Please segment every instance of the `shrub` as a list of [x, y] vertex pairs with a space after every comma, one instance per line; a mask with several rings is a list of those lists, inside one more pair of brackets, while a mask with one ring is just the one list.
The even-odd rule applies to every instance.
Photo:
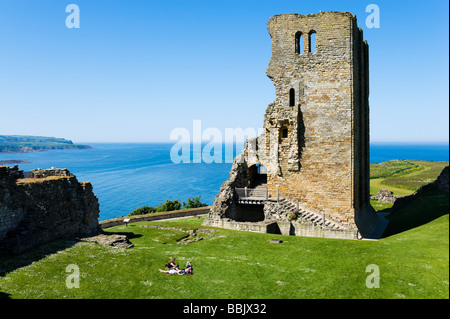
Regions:
[[183, 208], [188, 209], [192, 208], [205, 207], [207, 206], [207, 204], [200, 201], [201, 195], [198, 195], [200, 196], [189, 198], [187, 201], [187, 203], [183, 202]]
[[128, 216], [142, 215], [149, 214], [157, 212], [162, 212], [178, 210], [182, 208], [187, 209], [193, 208], [204, 207], [208, 206], [207, 204], [200, 201], [201, 195], [190, 198], [186, 202], [180, 203], [177, 199], [172, 201], [173, 200], [166, 200], [166, 202], [158, 204], [156, 207], [148, 206], [143, 206], [139, 208], [128, 214]]
[[292, 220], [296, 220], [298, 218], [299, 214], [299, 210], [297, 209], [293, 209], [292, 212], [292, 214], [290, 214], [289, 218], [292, 222]]
[[177, 200], [172, 201], [167, 199], [165, 203], [161, 203], [156, 206], [156, 212], [163, 212], [168, 211], [179, 210], [181, 207], [181, 203]]
[[156, 212], [156, 208], [149, 206], [143, 206], [139, 208], [138, 208], [132, 212], [128, 214], [128, 216], [143, 215], [147, 214], [154, 213]]

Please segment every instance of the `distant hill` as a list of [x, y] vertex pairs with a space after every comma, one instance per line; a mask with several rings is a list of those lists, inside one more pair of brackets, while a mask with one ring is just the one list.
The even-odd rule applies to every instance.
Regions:
[[7, 135], [6, 135], [0, 135], [0, 153], [21, 153], [41, 151], [61, 150], [80, 149], [89, 149], [92, 148], [88, 145], [74, 144], [71, 140], [67, 140], [63, 138], [36, 136]]

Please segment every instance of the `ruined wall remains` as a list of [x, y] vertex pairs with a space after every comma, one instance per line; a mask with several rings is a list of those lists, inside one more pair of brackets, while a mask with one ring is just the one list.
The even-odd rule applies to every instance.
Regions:
[[99, 229], [98, 223], [99, 207], [98, 200], [93, 191], [92, 185], [88, 182], [79, 183], [75, 176], [65, 169], [33, 170], [30, 175], [34, 178], [24, 178], [23, 172], [19, 170], [17, 166], [11, 168], [4, 166], [0, 166], [0, 254], [19, 253], [32, 247], [66, 235], [78, 235], [82, 236], [96, 233]]
[[[268, 30], [272, 40], [272, 55], [266, 74], [274, 83], [277, 99], [267, 107], [264, 118], [264, 132], [259, 138], [248, 141], [243, 151], [244, 156], [237, 171], [242, 172], [233, 180], [241, 183], [238, 187], [250, 187], [252, 165], [263, 165], [267, 170], [267, 189], [272, 198], [278, 193], [334, 218], [351, 226], [357, 226], [362, 233], [370, 233], [378, 221], [370, 204], [369, 181], [369, 93], [368, 46], [362, 35], [362, 30], [358, 28], [355, 16], [347, 12], [323, 12], [312, 15], [287, 14], [272, 16], [268, 22]], [[212, 210], [210, 218], [227, 215], [230, 210], [223, 207], [234, 207], [219, 201], [223, 195], [222, 189]], [[229, 193], [228, 200], [233, 197]]]

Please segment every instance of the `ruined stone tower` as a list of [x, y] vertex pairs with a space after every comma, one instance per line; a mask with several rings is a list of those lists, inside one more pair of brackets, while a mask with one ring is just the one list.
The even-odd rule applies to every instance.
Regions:
[[[333, 222], [333, 228], [347, 231], [357, 229], [365, 236], [369, 236], [378, 220], [369, 202], [369, 98], [368, 44], [363, 39], [362, 30], [358, 28], [355, 16], [347, 12], [322, 12], [314, 15], [285, 14], [273, 16], [268, 22], [268, 30], [272, 40], [272, 56], [266, 73], [273, 82], [276, 90], [276, 100], [268, 106], [264, 118], [264, 133], [256, 139], [248, 140], [241, 156], [236, 158], [229, 180], [222, 185], [221, 193], [217, 196], [207, 223], [230, 228], [249, 228], [238, 222], [266, 222], [283, 220], [281, 211], [285, 210], [285, 217], [289, 215], [288, 211], [302, 207], [303, 211], [318, 216], [310, 222], [322, 230]], [[292, 205], [280, 205], [280, 197]], [[314, 230], [310, 235], [328, 236]], [[283, 218], [290, 223], [294, 218]], [[253, 203], [244, 199], [254, 198]], [[310, 221], [299, 219], [305, 223]], [[278, 204], [274, 205], [275, 198]]]

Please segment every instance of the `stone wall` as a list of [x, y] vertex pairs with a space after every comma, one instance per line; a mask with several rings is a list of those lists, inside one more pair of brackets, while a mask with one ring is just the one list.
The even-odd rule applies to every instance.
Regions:
[[436, 186], [441, 190], [449, 192], [449, 166], [446, 166], [442, 171], [434, 183], [435, 183]]
[[84, 236], [96, 233], [99, 229], [98, 222], [99, 209], [98, 198], [94, 195], [92, 185], [88, 182], [80, 183], [67, 169], [34, 170], [34, 178], [23, 178], [24, 174], [15, 167], [11, 168], [0, 165], [0, 254], [19, 253], [29, 248], [63, 236], [79, 235]]
[[[274, 193], [277, 189], [288, 197], [302, 202], [311, 207], [343, 220], [354, 225], [355, 213], [368, 203], [369, 196], [368, 151], [368, 94], [367, 45], [362, 39], [362, 31], [358, 29], [355, 16], [347, 12], [324, 12], [313, 15], [304, 15], [292, 14], [273, 16], [268, 23], [268, 29], [272, 39], [272, 56], [266, 73], [273, 81], [276, 91], [276, 99], [266, 110], [264, 124], [266, 135], [270, 134], [270, 142], [266, 143], [267, 154], [278, 154], [270, 157], [271, 163], [267, 163], [268, 169], [268, 189]], [[316, 33], [316, 47], [314, 52], [297, 53], [295, 49], [295, 39], [298, 32], [302, 33], [305, 48], [309, 47], [309, 33]], [[291, 102], [290, 92], [294, 92], [294, 103]], [[282, 134], [286, 128], [288, 133], [286, 138]]]
[[125, 224], [124, 220], [129, 219], [129, 223], [141, 222], [146, 221], [153, 221], [192, 216], [205, 215], [209, 213], [211, 207], [207, 206], [209, 207], [204, 207], [165, 212], [148, 214], [143, 215], [131, 216], [124, 217], [106, 220], [99, 222], [99, 226], [103, 229], [123, 225]]

